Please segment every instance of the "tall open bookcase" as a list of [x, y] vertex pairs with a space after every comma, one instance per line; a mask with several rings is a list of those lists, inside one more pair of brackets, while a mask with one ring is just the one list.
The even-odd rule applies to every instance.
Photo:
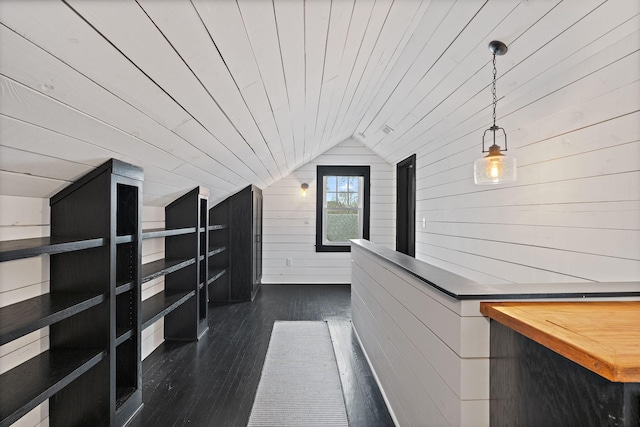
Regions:
[[207, 254], [208, 242], [207, 224], [208, 220], [208, 188], [197, 187], [165, 206], [165, 229], [143, 230], [143, 239], [165, 237], [165, 258], [142, 265], [142, 281], [145, 282], [164, 275], [165, 290], [142, 301], [142, 325], [144, 329], [164, 316], [164, 337], [168, 340], [181, 340], [188, 341], [197, 340], [208, 328], [207, 316], [208, 312], [207, 274], [208, 258]]
[[[96, 426], [123, 426], [139, 411], [142, 405], [141, 331], [163, 316], [165, 340], [196, 341], [208, 328], [208, 309], [209, 257], [222, 251], [209, 248], [208, 189], [198, 186], [165, 207], [165, 229], [141, 230], [143, 169], [112, 158], [51, 198], [51, 237], [0, 241], [0, 262], [38, 256], [49, 256], [50, 292], [0, 308], [0, 346], [45, 327], [49, 327], [49, 349], [0, 375], [0, 427], [9, 426], [43, 402], [49, 399], [49, 423], [53, 426], [87, 425]], [[165, 238], [165, 258], [141, 265], [142, 239]], [[160, 276], [165, 278], [163, 291], [141, 302], [141, 284]]]
[[51, 237], [0, 242], [0, 261], [4, 261], [50, 254], [50, 292], [0, 309], [0, 344], [4, 344], [44, 327], [49, 327], [49, 349], [0, 376], [0, 426], [7, 426], [49, 398], [49, 421], [52, 426], [83, 425], [103, 426], [122, 425], [142, 406], [140, 342], [141, 332], [140, 321], [141, 191], [143, 173], [141, 168], [112, 159], [64, 189], [50, 199], [51, 211]]

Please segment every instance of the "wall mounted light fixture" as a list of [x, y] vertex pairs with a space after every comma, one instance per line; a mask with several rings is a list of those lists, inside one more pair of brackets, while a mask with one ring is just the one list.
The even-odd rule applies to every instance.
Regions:
[[[505, 156], [501, 151], [507, 151], [507, 135], [503, 128], [496, 125], [496, 107], [497, 103], [496, 88], [496, 56], [504, 55], [507, 51], [507, 47], [503, 42], [497, 41], [492, 41], [489, 45], [489, 49], [493, 55], [493, 81], [492, 85], [493, 103], [493, 125], [484, 131], [482, 143], [482, 153], [489, 153], [485, 157], [478, 159], [474, 162], [474, 183], [480, 185], [493, 184], [516, 181], [516, 162], [515, 158]], [[496, 143], [496, 132], [501, 131], [504, 139], [504, 150]], [[490, 132], [489, 136], [492, 137], [492, 145], [485, 151], [485, 138], [488, 132]]]
[[301, 192], [303, 197], [306, 197], [309, 186], [307, 183], [302, 183], [300, 189], [301, 187]]

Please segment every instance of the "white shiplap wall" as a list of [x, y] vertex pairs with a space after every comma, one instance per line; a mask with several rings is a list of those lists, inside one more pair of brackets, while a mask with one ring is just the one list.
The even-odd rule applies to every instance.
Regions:
[[[152, 324], [142, 331], [142, 358], [143, 360], [156, 348], [164, 341], [164, 318], [160, 318], [159, 320]], [[162, 259], [165, 256], [164, 237], [160, 238], [146, 239], [142, 241], [142, 264]], [[160, 207], [143, 206], [142, 229], [165, 228], [165, 209]], [[142, 301], [164, 290], [164, 276], [162, 276], [142, 284]]]
[[[395, 248], [395, 167], [387, 163], [354, 139], [348, 139], [275, 183], [263, 189], [263, 283], [351, 283], [351, 262], [349, 253], [315, 253], [316, 209], [316, 165], [371, 165], [370, 241]], [[301, 195], [301, 183], [309, 183], [309, 189], [306, 198]], [[287, 258], [291, 259], [291, 266], [286, 266]]]
[[[482, 133], [491, 123], [490, 103], [491, 57], [484, 44], [462, 56], [463, 37], [456, 39], [432, 69], [426, 59], [410, 74], [390, 73], [358, 130], [366, 133], [365, 144], [392, 164], [416, 152], [417, 160], [416, 258], [483, 283], [502, 283], [604, 281], [636, 281], [640, 273], [640, 2], [620, 1], [561, 2], [551, 10], [542, 2], [521, 2], [490, 35], [509, 43], [509, 52], [498, 60], [498, 93], [497, 124], [505, 128], [509, 138], [509, 155], [517, 157], [518, 181], [511, 184], [481, 187], [473, 184], [473, 160], [481, 156]], [[495, 19], [485, 13], [501, 5], [491, 2], [471, 22], [462, 36], [483, 35], [488, 31], [480, 23]], [[473, 79], [460, 79], [458, 72], [468, 67], [478, 70]], [[386, 122], [396, 130], [387, 136], [376, 129]], [[429, 41], [428, 32], [414, 34]], [[436, 55], [426, 46], [423, 56]]]
[[[8, 240], [48, 236], [50, 232], [50, 212], [48, 199], [10, 196], [2, 195], [0, 199], [0, 240]], [[49, 255], [10, 261], [0, 263], [0, 308], [28, 298], [32, 298], [49, 291]], [[49, 328], [45, 327], [17, 339], [0, 347], [0, 375], [29, 359], [49, 349]], [[48, 402], [44, 402], [22, 417], [14, 426], [19, 427], [48, 426]]]

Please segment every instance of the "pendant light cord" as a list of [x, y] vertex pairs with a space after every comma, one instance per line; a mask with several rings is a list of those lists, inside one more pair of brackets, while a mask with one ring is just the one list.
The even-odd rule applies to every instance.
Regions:
[[495, 129], [496, 123], [496, 108], [497, 104], [496, 87], [496, 79], [497, 75], [496, 62], [496, 54], [493, 54], [493, 82], [492, 86], [493, 104], [493, 126]]

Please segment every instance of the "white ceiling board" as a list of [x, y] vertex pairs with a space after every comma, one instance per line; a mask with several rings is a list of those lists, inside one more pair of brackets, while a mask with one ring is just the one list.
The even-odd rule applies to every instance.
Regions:
[[114, 158], [121, 159], [125, 156], [84, 141], [77, 139], [16, 119], [2, 115], [0, 115], [0, 144], [35, 153], [46, 155], [54, 159], [59, 159], [71, 161], [96, 167], [103, 163], [105, 159]]
[[284, 175], [295, 168], [295, 160], [293, 136], [289, 102], [285, 80], [280, 45], [277, 28], [274, 6], [272, 2], [258, 2], [250, 0], [238, 2], [245, 29], [249, 37], [253, 52], [268, 99], [269, 111], [277, 128], [274, 129], [269, 120], [271, 131], [267, 137], [276, 161]]
[[[294, 157], [294, 169], [302, 165], [304, 157], [305, 125], [305, 57], [304, 34], [304, 1], [294, 2], [288, 0], [274, 0], [273, 3], [282, 65], [286, 86], [291, 124], [291, 129], [294, 146], [293, 151], [288, 154]], [[285, 129], [281, 128], [280, 133], [283, 138], [290, 138]], [[286, 115], [286, 110], [281, 113], [275, 113]]]
[[[344, 99], [338, 113], [339, 121], [334, 127], [332, 134], [339, 139], [344, 135], [342, 129], [345, 122], [350, 123], [350, 117], [357, 104], [358, 95], [362, 96], [366, 83], [363, 79], [363, 75], [369, 64], [377, 64], [378, 56], [371, 55], [381, 36], [381, 32], [387, 19], [390, 9], [394, 2], [390, 0], [381, 0], [375, 2], [373, 7], [369, 14], [367, 26], [362, 42], [359, 48], [358, 55], [345, 94]], [[385, 43], [383, 39], [381, 43]]]
[[325, 66], [327, 37], [331, 13], [332, 2], [328, 1], [305, 2], [304, 16], [305, 28], [305, 79], [306, 83], [305, 96], [305, 134], [304, 163], [309, 162], [312, 157], [313, 144], [318, 143], [316, 129]]
[[199, 14], [234, 79], [236, 85], [242, 94], [261, 133], [261, 138], [244, 137], [254, 152], [254, 156], [260, 159], [267, 166], [271, 177], [264, 180], [270, 183], [280, 178], [283, 172], [280, 168], [282, 162], [280, 158], [276, 160], [273, 152], [279, 152], [280, 141], [277, 136], [277, 130], [274, 119], [249, 39], [237, 3], [229, 1], [215, 2], [198, 1], [194, 3]]
[[355, 64], [360, 52], [360, 50], [369, 21], [374, 3], [370, 2], [356, 1], [353, 6], [353, 10], [350, 17], [348, 32], [344, 46], [344, 50], [338, 73], [325, 127], [323, 131], [323, 136], [320, 145], [319, 152], [325, 152], [329, 142], [341, 142], [333, 138], [333, 132], [338, 116], [341, 105], [345, 102], [345, 98], [347, 87], [351, 81], [357, 77], [354, 73]]
[[[419, 152], [419, 171], [433, 180], [433, 192], [473, 191], [456, 181], [469, 178], [468, 164], [479, 154], [479, 136], [491, 121], [491, 57], [486, 44], [496, 38], [510, 45], [508, 54], [498, 59], [498, 123], [508, 129], [510, 150], [522, 150], [523, 174], [533, 169], [526, 164], [549, 161], [536, 146], [545, 147], [565, 133], [570, 140], [583, 126], [602, 134], [608, 143], [632, 143], [631, 119], [619, 117], [638, 107], [634, 100], [640, 43], [640, 3], [636, 0], [297, 0], [208, 0], [34, 1], [0, 0], [0, 132], [5, 176], [1, 191], [39, 198], [63, 188], [77, 173], [76, 167], [90, 169], [112, 156], [144, 167], [149, 185], [143, 188], [145, 203], [160, 206], [198, 185], [210, 188], [212, 200], [218, 200], [251, 183], [263, 188], [284, 177], [347, 138], [355, 137], [390, 164]], [[396, 130], [388, 136], [380, 131], [386, 123]], [[597, 124], [607, 120], [620, 123], [621, 128]], [[42, 166], [60, 161], [60, 170]], [[25, 175], [41, 168], [40, 177]]]
[[325, 60], [322, 79], [322, 84], [315, 126], [315, 143], [311, 153], [312, 159], [326, 150], [322, 148], [322, 137], [326, 130], [326, 124], [333, 98], [336, 90], [335, 86], [339, 76], [340, 67], [343, 59], [346, 46], [345, 39], [346, 41], [354, 7], [354, 3], [350, 0], [340, 0], [331, 3], [331, 14], [328, 29], [327, 36]]
[[151, 115], [157, 121], [171, 129], [190, 118], [187, 113], [162, 91], [125, 57], [115, 49], [101, 35], [65, 4], [57, 1], [36, 1], [30, 2], [8, 1], [0, 3], [0, 22], [15, 31], [80, 72], [88, 76], [111, 92], [126, 100], [142, 111]]
[[0, 37], [2, 48], [0, 52], [0, 73], [30, 87], [35, 90], [41, 90], [51, 97], [74, 108], [113, 126], [187, 162], [192, 162], [204, 170], [216, 170], [219, 177], [216, 185], [227, 189], [233, 187], [226, 181], [235, 182], [240, 177], [211, 157], [207, 156], [188, 142], [159, 124], [141, 112], [65, 64], [7, 28], [0, 26]]
[[[224, 108], [224, 113], [244, 137], [249, 140], [259, 140], [263, 139], [247, 105], [236, 85], [225, 63], [196, 11], [189, 1], [180, 1], [160, 2], [153, 0], [139, 2], [145, 11], [176, 50], [219, 108]], [[234, 164], [233, 159], [229, 164], [229, 154], [233, 153], [217, 139], [213, 136], [206, 139], [207, 143], [202, 145], [202, 138], [196, 138], [197, 143], [205, 153], [218, 152], [226, 152], [219, 160], [227, 167]], [[236, 165], [233, 170], [242, 170], [243, 165]], [[197, 123], [191, 118], [189, 126], [193, 126]], [[235, 163], [240, 159], [236, 158]]]
[[264, 145], [264, 141], [247, 141], [236, 129], [177, 53], [167, 41], [137, 3], [133, 2], [89, 2], [72, 0], [71, 6], [95, 27], [128, 58], [175, 100], [184, 109], [221, 141], [226, 141], [226, 146], [232, 146], [242, 154], [241, 158], [259, 175], [268, 180], [272, 180], [279, 175], [272, 158]]
[[62, 180], [71, 182], [81, 177], [88, 172], [93, 169], [93, 167], [65, 160], [55, 159], [48, 156], [1, 145], [0, 146], [0, 170], [26, 174], [34, 176]]

